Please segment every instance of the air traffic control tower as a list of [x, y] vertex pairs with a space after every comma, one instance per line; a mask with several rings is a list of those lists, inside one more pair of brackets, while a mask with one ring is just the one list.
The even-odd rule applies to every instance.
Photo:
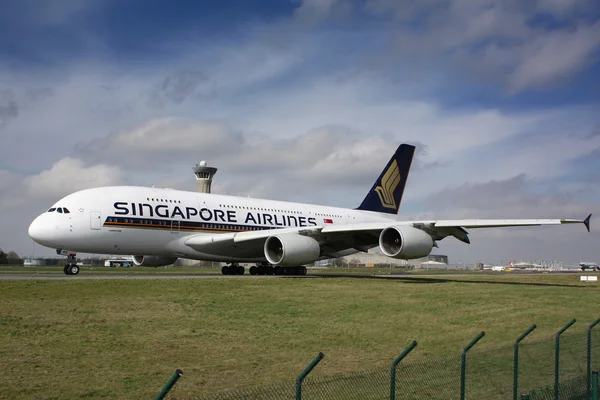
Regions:
[[205, 161], [201, 161], [193, 167], [194, 174], [198, 183], [198, 192], [205, 193], [211, 193], [211, 185], [214, 174], [217, 172], [217, 168], [213, 167], [208, 167]]

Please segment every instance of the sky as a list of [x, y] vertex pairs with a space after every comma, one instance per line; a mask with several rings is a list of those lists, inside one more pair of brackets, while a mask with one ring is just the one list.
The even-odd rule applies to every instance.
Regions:
[[600, 214], [600, 3], [594, 0], [280, 0], [165, 1], [151, 0], [23, 0], [0, 2], [0, 248], [26, 256], [53, 255], [53, 251], [36, 244], [26, 234], [31, 221], [61, 197], [83, 188], [113, 185], [144, 185], [196, 191], [192, 168], [200, 159], [217, 168], [212, 192], [354, 208], [358, 206], [400, 142], [418, 147], [399, 214], [402, 219], [517, 218], [583, 218], [593, 212], [591, 233], [581, 225], [470, 230], [471, 245], [446, 237], [433, 252], [448, 255], [451, 261], [496, 263], [522, 260], [599, 261], [600, 228], [595, 226], [594, 216]]

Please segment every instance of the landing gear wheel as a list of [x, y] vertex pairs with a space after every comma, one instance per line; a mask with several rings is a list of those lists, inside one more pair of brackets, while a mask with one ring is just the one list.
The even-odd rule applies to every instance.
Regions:
[[65, 275], [69, 275], [71, 274], [70, 271], [70, 265], [68, 264], [64, 266], [63, 271]]
[[227, 266], [223, 266], [221, 270], [222, 274], [225, 275], [244, 275], [245, 271], [245, 268], [241, 266], [233, 264], [234, 265]]
[[274, 267], [273, 272], [274, 275], [298, 276], [306, 275], [307, 273], [307, 269], [305, 266], [291, 267], [282, 267], [276, 266], [278, 267]]
[[80, 270], [78, 266], [76, 265], [71, 265], [70, 270], [71, 275], [76, 275], [78, 274]]
[[256, 266], [252, 266], [249, 271], [250, 275], [256, 275], [258, 274], [257, 269], [257, 267]]

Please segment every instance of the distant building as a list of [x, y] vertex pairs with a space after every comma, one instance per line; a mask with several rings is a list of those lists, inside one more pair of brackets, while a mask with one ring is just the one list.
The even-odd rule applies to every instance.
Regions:
[[49, 258], [26, 258], [22, 261], [24, 261], [23, 265], [31, 267], [32, 266], [53, 266], [58, 265], [59, 259]]
[[41, 266], [45, 265], [43, 259], [36, 259], [30, 258], [26, 258], [25, 257], [23, 266]]
[[424, 263], [429, 262], [433, 262], [445, 266], [448, 262], [448, 255], [434, 255], [432, 254], [423, 258], [410, 260], [396, 259], [388, 257], [380, 253], [376, 250], [372, 250], [366, 253], [358, 253], [337, 259], [327, 260], [318, 263], [319, 266], [331, 265], [340, 266], [362, 266], [371, 267], [378, 266], [401, 267], [406, 267], [419, 266]]

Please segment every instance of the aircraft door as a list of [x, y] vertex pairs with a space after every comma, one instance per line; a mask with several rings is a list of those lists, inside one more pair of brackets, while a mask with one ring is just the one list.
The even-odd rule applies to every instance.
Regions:
[[179, 233], [180, 229], [180, 221], [176, 220], [172, 220], [171, 223], [171, 233], [175, 234]]
[[93, 230], [100, 230], [101, 228], [101, 212], [97, 211], [91, 211], [90, 214], [90, 228]]

